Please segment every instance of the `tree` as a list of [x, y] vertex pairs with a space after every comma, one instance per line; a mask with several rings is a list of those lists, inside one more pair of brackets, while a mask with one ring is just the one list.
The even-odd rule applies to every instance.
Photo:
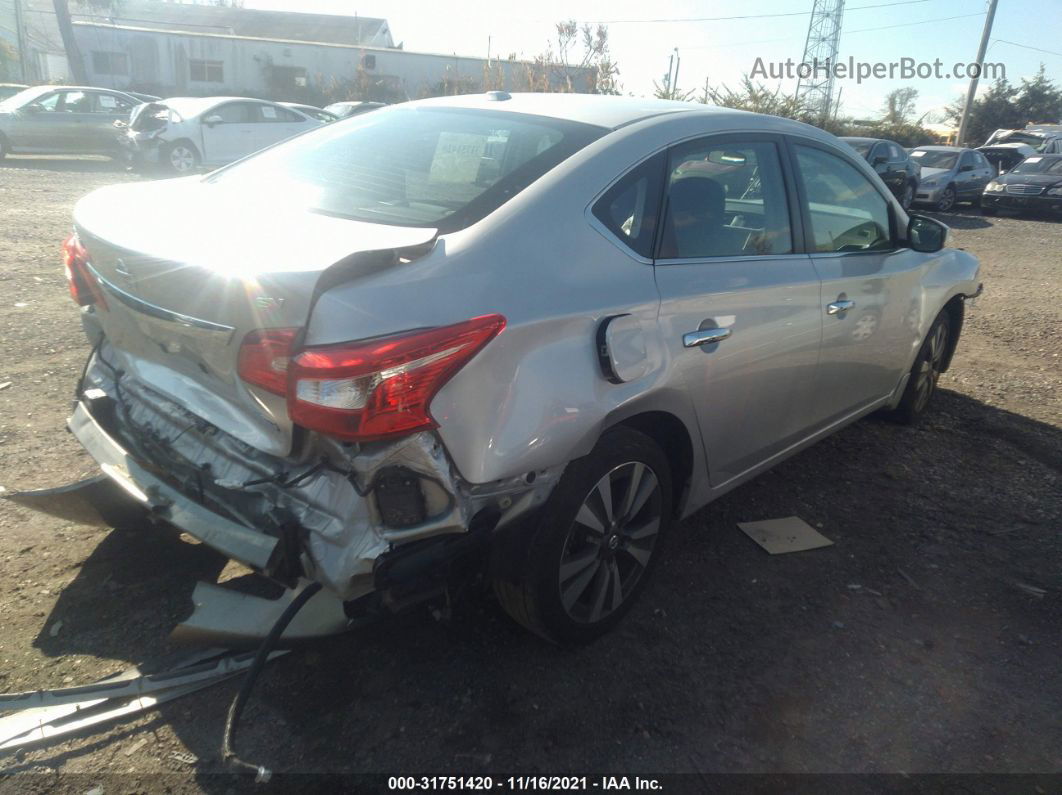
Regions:
[[1030, 79], [1022, 79], [1016, 103], [1021, 118], [1023, 122], [1058, 123], [1062, 120], [1062, 90], [1046, 77], [1044, 64], [1042, 62], [1035, 76]]
[[[533, 91], [555, 91], [565, 93], [582, 93], [619, 94], [619, 69], [610, 52], [607, 25], [593, 27], [585, 23], [581, 28], [574, 19], [555, 23], [556, 41], [548, 44], [546, 50], [525, 66], [522, 77], [524, 90]], [[589, 74], [589, 79], [580, 86], [579, 80], [580, 74]]]
[[742, 78], [737, 89], [732, 89], [724, 84], [714, 87], [706, 80], [701, 99], [701, 103], [777, 116], [808, 122], [813, 115], [806, 102], [792, 95], [783, 93], [780, 84], [773, 90], [762, 83], [757, 83], [746, 73]]
[[88, 81], [84, 62], [73, 29], [67, 0], [53, 0], [53, 7], [55, 12], [57, 24], [71, 72], [70, 77], [75, 84], [84, 84]]
[[907, 123], [914, 112], [919, 92], [914, 87], [906, 87], [893, 90], [886, 95], [883, 107], [883, 120], [886, 124], [895, 125]]
[[[83, 84], [87, 82], [87, 74], [84, 61], [73, 29], [68, 0], [53, 0], [53, 8], [56, 16], [56, 20], [71, 73], [69, 77], [74, 83]], [[117, 13], [121, 8], [122, 0], [75, 0], [76, 5], [95, 11]]]

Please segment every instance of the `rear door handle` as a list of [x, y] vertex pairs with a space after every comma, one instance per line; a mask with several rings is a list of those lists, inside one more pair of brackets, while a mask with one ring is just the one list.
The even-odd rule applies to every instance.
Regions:
[[732, 332], [730, 328], [710, 328], [687, 333], [683, 335], [683, 346], [689, 348], [720, 342], [730, 337]]
[[827, 314], [834, 315], [845, 312], [851, 309], [855, 306], [855, 300], [840, 299], [827, 305], [826, 310]]

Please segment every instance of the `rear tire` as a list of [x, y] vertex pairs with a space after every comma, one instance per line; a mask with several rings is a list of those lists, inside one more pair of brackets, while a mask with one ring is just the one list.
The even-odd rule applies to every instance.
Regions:
[[903, 195], [900, 201], [902, 207], [905, 212], [909, 211], [913, 203], [915, 192], [915, 186], [910, 182], [908, 182], [904, 189]]
[[494, 590], [502, 606], [514, 620], [546, 639], [565, 646], [589, 643], [609, 630], [626, 614], [639, 595], [657, 561], [672, 512], [672, 492], [670, 468], [666, 456], [651, 439], [638, 431], [620, 426], [605, 433], [589, 455], [571, 462], [537, 519], [503, 547], [505, 575], [494, 575]]
[[902, 397], [898, 405], [889, 415], [894, 419], [902, 423], [912, 425], [920, 421], [924, 415], [935, 391], [949, 345], [951, 332], [951, 321], [947, 311], [942, 311], [935, 320], [927, 335], [912, 367], [909, 378]]

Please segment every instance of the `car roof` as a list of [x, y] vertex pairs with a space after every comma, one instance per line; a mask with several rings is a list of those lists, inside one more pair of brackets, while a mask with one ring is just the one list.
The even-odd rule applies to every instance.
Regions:
[[212, 96], [210, 97], [172, 97], [159, 100], [159, 104], [166, 105], [172, 107], [183, 115], [195, 115], [223, 103], [234, 101], [247, 102], [272, 105], [277, 103], [255, 98], [234, 96]]
[[860, 136], [839, 136], [840, 140], [848, 142], [850, 141], [859, 142], [875, 142], [886, 141], [886, 139], [875, 138]]
[[957, 152], [972, 151], [965, 147], [961, 147], [940, 145], [925, 145], [914, 148], [917, 150], [934, 151]]
[[991, 144], [979, 147], [978, 148], [979, 151], [998, 149], [1012, 149], [1016, 150], [1027, 149], [1034, 151], [1036, 150], [1028, 144], [1020, 142], [1003, 142], [1005, 143]]
[[[778, 117], [690, 102], [586, 94], [489, 92], [484, 94], [439, 97], [403, 103], [401, 107], [444, 107], [478, 109], [526, 114], [561, 119], [611, 129], [616, 129], [645, 119], [669, 117], [681, 113], [708, 116], [721, 122], [739, 119], [746, 123], [753, 119], [766, 124], [773, 131], [782, 132], [789, 131], [834, 140], [833, 136], [804, 123]], [[492, 95], [508, 97], [505, 99], [492, 99]]]

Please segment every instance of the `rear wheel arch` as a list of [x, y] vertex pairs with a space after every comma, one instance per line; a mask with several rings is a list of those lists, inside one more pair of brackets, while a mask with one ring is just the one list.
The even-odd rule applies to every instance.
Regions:
[[653, 440], [660, 448], [668, 460], [671, 468], [672, 493], [672, 504], [674, 515], [681, 516], [694, 467], [694, 452], [693, 441], [685, 424], [675, 415], [669, 412], [656, 410], [643, 412], [624, 418], [609, 426], [604, 431], [620, 426], [628, 427], [641, 433]]

